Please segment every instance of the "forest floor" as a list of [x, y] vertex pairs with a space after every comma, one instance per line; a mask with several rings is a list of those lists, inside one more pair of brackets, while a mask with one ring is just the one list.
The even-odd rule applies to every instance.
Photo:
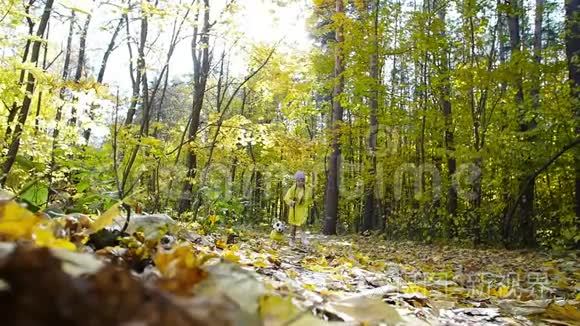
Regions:
[[0, 292], [0, 311], [8, 324], [42, 325], [49, 321], [74, 325], [288, 325], [368, 324], [449, 325], [530, 325], [535, 324], [580, 325], [580, 264], [578, 252], [509, 251], [497, 249], [469, 249], [384, 240], [376, 236], [327, 236], [307, 234], [307, 243], [290, 247], [287, 240], [273, 241], [265, 231], [211, 228], [213, 232], [202, 232], [191, 225], [176, 223], [169, 228], [174, 235], [154, 237], [149, 235], [166, 233], [167, 225], [159, 228], [159, 221], [143, 215], [140, 227], [135, 228], [140, 218], [135, 218], [120, 241], [106, 239], [95, 245], [95, 234], [109, 234], [101, 225], [112, 220], [111, 212], [106, 212], [94, 221], [78, 215], [45, 221], [11, 203], [4, 202], [0, 208]]
[[[511, 251], [496, 249], [466, 249], [443, 246], [424, 245], [411, 242], [393, 242], [374, 237], [351, 236], [339, 237], [328, 237], [311, 234], [308, 238], [309, 245], [297, 249], [283, 245], [276, 249], [280, 265], [258, 268], [257, 272], [264, 276], [265, 281], [279, 292], [288, 293], [297, 300], [303, 309], [312, 309], [325, 318], [359, 322], [372, 321], [375, 315], [379, 320], [382, 314], [362, 308], [368, 305], [360, 298], [379, 298], [395, 308], [404, 323], [413, 325], [428, 324], [460, 325], [469, 324], [508, 325], [523, 325], [535, 323], [566, 325], [580, 324], [580, 284], [580, 263], [577, 252], [570, 251], [557, 254], [535, 251]], [[241, 246], [251, 252], [270, 244], [255, 238]], [[360, 308], [351, 310], [335, 303], [345, 299]]]

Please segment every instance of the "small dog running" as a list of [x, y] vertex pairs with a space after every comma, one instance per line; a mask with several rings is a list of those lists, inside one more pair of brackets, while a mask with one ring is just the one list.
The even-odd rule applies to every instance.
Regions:
[[275, 241], [280, 242], [284, 241], [284, 232], [286, 228], [285, 224], [281, 221], [280, 220], [276, 220], [272, 225], [272, 230], [270, 234], [270, 238]]

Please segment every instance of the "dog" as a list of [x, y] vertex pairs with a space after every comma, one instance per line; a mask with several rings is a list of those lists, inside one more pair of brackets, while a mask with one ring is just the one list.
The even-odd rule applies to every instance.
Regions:
[[285, 224], [281, 221], [280, 220], [276, 220], [272, 225], [272, 230], [270, 234], [270, 238], [275, 241], [278, 242], [282, 242], [284, 238], [284, 232], [286, 228]]

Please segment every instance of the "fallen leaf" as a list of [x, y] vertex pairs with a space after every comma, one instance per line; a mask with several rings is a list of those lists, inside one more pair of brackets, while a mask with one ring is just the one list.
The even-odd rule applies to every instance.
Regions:
[[251, 264], [255, 267], [260, 268], [266, 268], [271, 267], [271, 264], [270, 264], [263, 259], [261, 258], [257, 259]]
[[227, 244], [226, 241], [225, 241], [218, 239], [215, 243], [216, 247], [223, 250], [227, 248]]
[[41, 246], [39, 247], [58, 248], [63, 249], [71, 251], [75, 251], [77, 249], [75, 244], [65, 239], [56, 238], [53, 233], [52, 229], [36, 225], [38, 226], [34, 228], [33, 237], [35, 241], [36, 245]]
[[415, 284], [411, 283], [410, 282], [404, 290], [405, 293], [419, 293], [426, 296], [429, 296], [429, 290], [425, 288]]
[[512, 292], [510, 288], [504, 285], [503, 285], [499, 287], [500, 288], [490, 290], [490, 295], [500, 298], [505, 298], [511, 295], [511, 291]]
[[236, 263], [240, 261], [240, 256], [235, 253], [235, 251], [231, 250], [225, 250], [223, 254], [223, 258], [228, 261]]
[[159, 286], [164, 289], [178, 295], [190, 295], [194, 286], [207, 277], [207, 272], [202, 268], [202, 264], [206, 261], [211, 258], [209, 255], [198, 253], [194, 251], [191, 247], [183, 245], [167, 251], [161, 251], [156, 254], [154, 258], [155, 265], [160, 271], [162, 278], [158, 280]]
[[284, 298], [277, 296], [268, 295], [260, 298], [260, 314], [264, 326], [280, 326], [284, 325], [301, 326], [314, 326], [329, 325], [330, 323], [319, 319], [311, 315], [311, 313], [307, 311], [301, 311], [291, 303], [291, 297]]
[[331, 302], [325, 305], [323, 309], [336, 315], [347, 322], [369, 323], [384, 322], [391, 324], [395, 324], [402, 321], [401, 317], [394, 307], [391, 306], [379, 299], [371, 298], [360, 296], [348, 298], [335, 302]]
[[36, 215], [24, 208], [14, 201], [0, 201], [0, 236], [10, 240], [22, 239], [30, 237], [36, 224], [40, 222], [41, 219]]
[[572, 322], [577, 325], [580, 324], [580, 312], [578, 308], [574, 306], [569, 304], [562, 305], [554, 304], [550, 304], [543, 315], [544, 317], [552, 319], [561, 320]]
[[259, 324], [258, 316], [259, 298], [266, 292], [263, 283], [258, 281], [255, 273], [241, 268], [239, 265], [225, 262], [223, 262], [207, 267], [207, 278], [201, 282], [195, 287], [194, 292], [196, 296], [203, 296], [214, 297], [223, 295], [227, 297], [238, 305], [242, 313], [236, 318], [245, 322], [240, 324], [252, 325]]
[[500, 300], [499, 305], [503, 311], [513, 315], [525, 316], [543, 313], [552, 301], [553, 300], [548, 299], [544, 300], [533, 300], [522, 302], [515, 300]]
[[119, 216], [121, 212], [120, 213], [120, 208], [121, 202], [118, 202], [112, 206], [106, 211], [97, 218], [92, 224], [90, 228], [92, 232], [96, 232], [111, 224], [115, 218]]

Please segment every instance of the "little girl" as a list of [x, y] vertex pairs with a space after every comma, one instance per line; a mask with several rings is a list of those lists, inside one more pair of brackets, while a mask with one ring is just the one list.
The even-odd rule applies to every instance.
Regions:
[[[312, 193], [311, 188], [305, 185], [305, 174], [302, 170], [295, 173], [295, 183], [287, 192], [284, 198], [285, 203], [289, 206], [288, 222], [292, 227], [290, 244], [293, 245], [296, 237], [297, 228], [302, 226], [307, 221], [309, 207], [312, 202]], [[303, 243], [305, 240], [303, 237]]]

